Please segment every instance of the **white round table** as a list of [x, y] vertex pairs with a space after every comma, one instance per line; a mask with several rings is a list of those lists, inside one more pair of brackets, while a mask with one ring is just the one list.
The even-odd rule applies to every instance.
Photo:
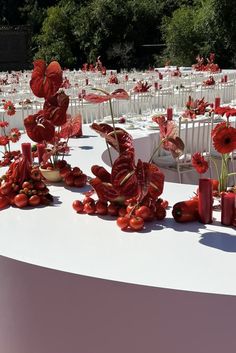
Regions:
[[[118, 353], [122, 352], [133, 353], [166, 353], [210, 353], [235, 352], [236, 344], [234, 339], [236, 310], [236, 228], [221, 226], [219, 213], [214, 214], [214, 221], [210, 226], [198, 223], [177, 224], [172, 217], [170, 208], [164, 221], [148, 224], [146, 229], [138, 233], [121, 232], [112, 218], [76, 214], [71, 207], [73, 200], [83, 197], [82, 192], [86, 190], [67, 188], [59, 184], [50, 185], [50, 192], [55, 198], [54, 206], [26, 209], [9, 208], [0, 212], [1, 227], [0, 238], [0, 351], [7, 353]], [[73, 166], [77, 165], [86, 173], [91, 175], [90, 168], [93, 164], [105, 165], [101, 157], [106, 145], [102, 138], [85, 126], [83, 138], [71, 140], [72, 152], [68, 160]], [[197, 186], [165, 183], [163, 198], [169, 200], [171, 206], [178, 201], [189, 199]], [[155, 137], [142, 131], [136, 142], [137, 156], [149, 156], [148, 143]]]

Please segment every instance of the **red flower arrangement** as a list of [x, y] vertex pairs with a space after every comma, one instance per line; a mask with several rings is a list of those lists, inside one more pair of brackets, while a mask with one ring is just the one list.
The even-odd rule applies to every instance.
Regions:
[[[59, 169], [60, 177], [66, 180], [66, 172], [71, 173], [72, 169], [64, 160], [65, 153], [68, 151], [68, 139], [73, 135], [82, 134], [81, 126], [82, 122], [81, 119], [72, 119], [67, 113], [69, 102], [69, 97], [62, 91], [57, 91], [61, 86], [63, 81], [62, 70], [58, 62], [53, 61], [47, 66], [43, 60], [38, 60], [34, 62], [34, 68], [30, 84], [32, 90], [37, 97], [43, 97], [45, 100], [42, 110], [33, 115], [30, 115], [24, 119], [24, 123], [28, 136], [35, 142], [45, 145], [45, 152], [42, 157], [41, 172], [44, 173], [44, 169], [50, 170], [53, 169]], [[84, 185], [86, 184], [87, 177], [83, 175]], [[72, 181], [66, 184], [72, 186]], [[65, 171], [65, 166], [67, 166]]]
[[112, 73], [108, 79], [108, 83], [111, 84], [119, 84], [119, 81], [116, 75], [113, 74]]
[[[160, 220], [165, 218], [166, 212], [165, 208], [168, 206], [168, 202], [164, 202], [160, 197], [162, 193], [164, 184], [164, 175], [152, 161], [155, 151], [148, 162], [144, 162], [139, 159], [135, 164], [135, 151], [132, 136], [122, 129], [115, 127], [111, 101], [113, 97], [119, 99], [129, 97], [126, 91], [121, 89], [111, 93], [102, 90], [98, 90], [104, 95], [90, 95], [83, 98], [97, 103], [109, 100], [110, 104], [113, 127], [107, 124], [101, 124], [93, 123], [90, 127], [105, 139], [109, 150], [109, 146], [113, 147], [118, 153], [118, 156], [113, 162], [110, 153], [111, 172], [108, 172], [104, 167], [96, 165], [92, 166], [91, 170], [95, 177], [90, 180], [90, 184], [93, 189], [83, 201], [75, 200], [72, 206], [77, 213], [98, 214], [107, 214], [117, 217], [117, 225], [123, 230], [141, 230], [145, 225], [145, 221]], [[175, 142], [174, 138], [166, 135], [162, 142]], [[96, 201], [90, 196], [96, 191], [98, 200]]]
[[203, 81], [203, 85], [206, 86], [211, 86], [215, 85], [215, 81], [213, 76], [210, 76], [208, 79]]
[[182, 117], [188, 119], [195, 119], [197, 115], [204, 115], [207, 107], [211, 106], [212, 105], [207, 102], [206, 103], [203, 96], [203, 98], [199, 100], [200, 99], [193, 100], [193, 99], [190, 95], [189, 98], [187, 102], [186, 103], [186, 107], [187, 109], [183, 112]]
[[147, 83], [149, 82], [139, 81], [138, 81], [135, 86], [134, 85], [133, 91], [137, 93], [143, 93], [148, 92], [150, 87], [152, 86]]
[[[208, 57], [205, 61], [205, 58], [199, 55], [196, 58], [197, 63], [193, 65], [192, 66], [193, 69], [197, 71], [209, 71], [213, 73], [217, 73], [217, 72], [221, 71], [219, 65], [214, 63], [215, 59], [215, 55], [214, 53], [210, 53], [209, 58]], [[206, 61], [206, 65], [205, 63]]]

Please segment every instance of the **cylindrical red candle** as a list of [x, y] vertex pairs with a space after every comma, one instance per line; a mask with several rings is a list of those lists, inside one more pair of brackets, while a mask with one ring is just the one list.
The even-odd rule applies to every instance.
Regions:
[[22, 153], [29, 162], [31, 165], [32, 163], [32, 156], [31, 147], [31, 143], [22, 143], [21, 145]]
[[228, 79], [227, 75], [224, 75], [224, 82], [227, 83]]
[[39, 164], [43, 161], [42, 156], [43, 158], [43, 154], [45, 153], [45, 145], [43, 144], [37, 144], [37, 148], [38, 160]]
[[126, 74], [125, 77], [125, 81], [128, 81], [128, 74]]
[[221, 198], [221, 223], [227, 226], [233, 224], [234, 219], [234, 215], [236, 199], [236, 194], [232, 193], [228, 193], [224, 192], [226, 193], [222, 193]]
[[215, 109], [219, 107], [220, 105], [220, 101], [221, 101], [220, 97], [216, 97], [215, 100]]
[[212, 218], [213, 204], [212, 206], [213, 197], [212, 184], [211, 179], [199, 179], [199, 202], [198, 207], [199, 211], [200, 221], [205, 224], [210, 223], [212, 223]]
[[155, 91], [156, 90], [158, 90], [159, 84], [158, 86], [158, 82], [154, 82]]
[[167, 108], [167, 120], [172, 120], [173, 118], [173, 108]]
[[85, 80], [85, 84], [88, 85], [89, 81], [87, 77]]

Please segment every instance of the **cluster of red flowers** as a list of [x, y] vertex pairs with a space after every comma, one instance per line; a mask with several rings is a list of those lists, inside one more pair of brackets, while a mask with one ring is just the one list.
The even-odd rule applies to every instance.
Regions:
[[202, 99], [198, 99], [194, 100], [193, 99], [190, 95], [189, 98], [187, 102], [186, 103], [186, 108], [188, 108], [184, 111], [183, 116], [185, 118], [195, 119], [197, 115], [204, 115], [208, 106], [212, 106], [207, 102], [205, 102], [204, 97]]
[[133, 91], [137, 93], [143, 93], [148, 92], [148, 91], [151, 86], [151, 85], [148, 84], [148, 82], [138, 81], [135, 86], [134, 85]]
[[205, 160], [204, 156], [203, 156], [198, 152], [197, 152], [193, 154], [191, 161], [192, 165], [199, 174], [203, 174], [204, 173], [208, 170], [209, 166], [207, 161]]
[[113, 84], [119, 84], [119, 81], [116, 75], [113, 74], [112, 73], [108, 79], [108, 83]]
[[[193, 65], [192, 66], [193, 69], [197, 71], [209, 71], [213, 73], [219, 72], [220, 70], [219, 65], [214, 63], [215, 59], [215, 55], [214, 53], [210, 53], [210, 57], [205, 60], [205, 58], [199, 55], [196, 58], [197, 63]], [[206, 65], [205, 63], [206, 61]]]
[[7, 115], [11, 116], [15, 114], [16, 110], [14, 104], [10, 101], [1, 100], [4, 102], [4, 106], [3, 107], [7, 114]]
[[208, 79], [203, 81], [203, 85], [206, 86], [211, 86], [215, 85], [215, 81], [213, 77], [214, 76], [210, 76]]

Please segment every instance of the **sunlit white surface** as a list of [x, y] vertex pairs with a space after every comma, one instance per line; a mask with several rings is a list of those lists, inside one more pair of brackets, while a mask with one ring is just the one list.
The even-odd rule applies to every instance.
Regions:
[[[0, 255], [32, 264], [72, 273], [106, 279], [149, 286], [209, 293], [227, 294], [236, 295], [236, 289], [236, 233], [235, 228], [220, 226], [220, 213], [213, 214], [216, 219], [210, 226], [197, 223], [176, 224], [171, 215], [171, 207], [168, 211], [167, 217], [164, 221], [147, 224], [147, 228], [140, 232], [123, 232], [116, 226], [115, 218], [84, 215], [76, 214], [72, 208], [73, 200], [83, 198], [82, 192], [87, 189], [66, 188], [61, 184], [50, 185], [50, 193], [56, 198], [53, 206], [28, 209], [9, 208], [0, 212], [1, 227], [0, 238]], [[71, 140], [72, 152], [68, 160], [74, 166], [78, 166], [86, 173], [91, 176], [90, 168], [94, 164], [105, 165], [101, 158], [106, 146], [104, 140], [86, 126], [84, 126], [84, 138]], [[188, 199], [192, 196], [196, 186], [165, 183], [163, 198], [169, 200], [171, 206], [176, 202]], [[136, 141], [137, 154], [149, 158], [150, 152], [147, 148], [147, 141], [155, 140], [155, 132], [151, 132], [151, 136], [146, 132], [142, 131]]]

